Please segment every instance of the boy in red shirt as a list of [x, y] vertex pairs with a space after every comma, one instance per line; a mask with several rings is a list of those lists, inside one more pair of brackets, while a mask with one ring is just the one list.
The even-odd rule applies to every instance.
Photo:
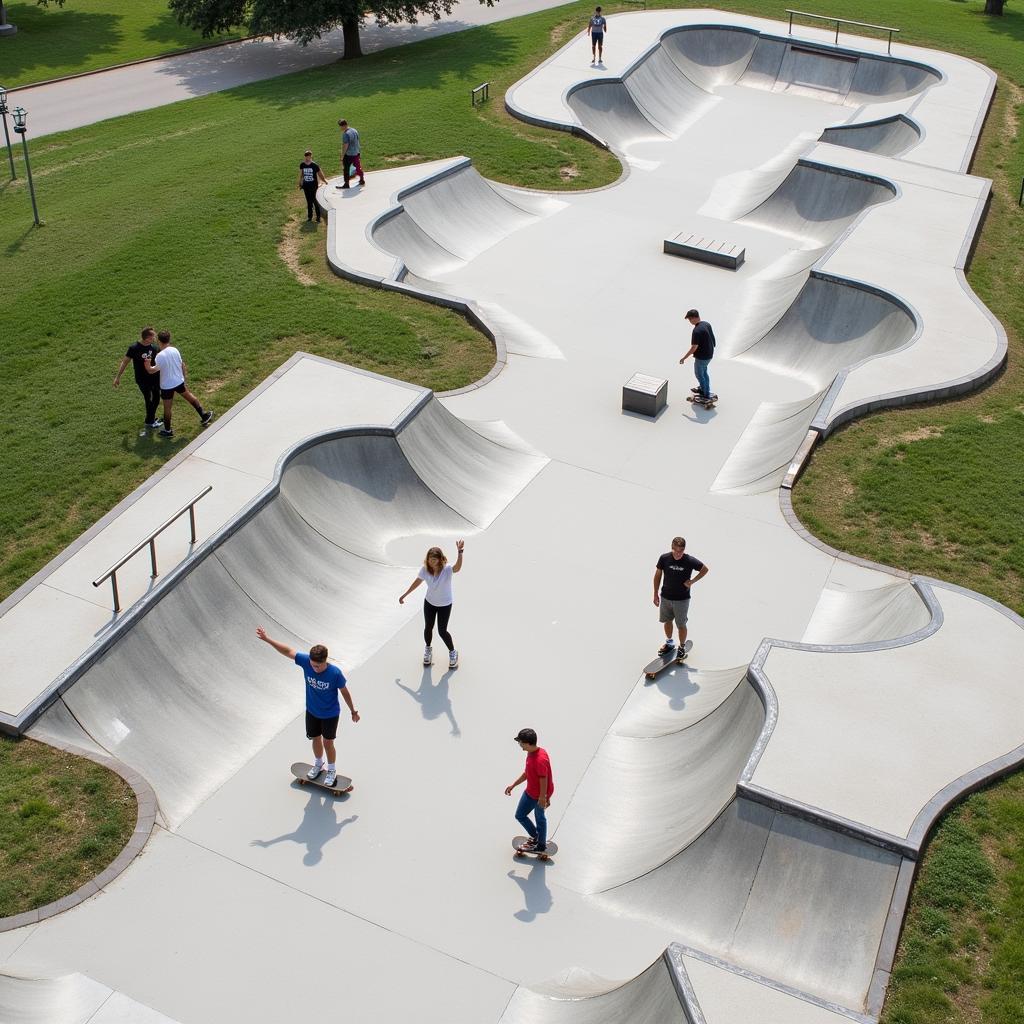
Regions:
[[[537, 745], [537, 734], [532, 728], [523, 728], [514, 739], [527, 754], [524, 773], [505, 789], [506, 796], [511, 795], [513, 789], [525, 781], [526, 789], [520, 799], [515, 816], [529, 836], [529, 842], [523, 845], [523, 850], [540, 853], [546, 851], [547, 825], [545, 813], [554, 790], [550, 760], [546, 751]], [[537, 826], [528, 816], [534, 814]]]

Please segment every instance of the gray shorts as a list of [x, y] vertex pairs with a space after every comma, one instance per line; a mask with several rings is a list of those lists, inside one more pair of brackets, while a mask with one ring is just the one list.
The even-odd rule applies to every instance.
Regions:
[[686, 626], [690, 599], [674, 600], [661, 596], [659, 608], [659, 622], [666, 623], [674, 620], [677, 627], [681, 628]]

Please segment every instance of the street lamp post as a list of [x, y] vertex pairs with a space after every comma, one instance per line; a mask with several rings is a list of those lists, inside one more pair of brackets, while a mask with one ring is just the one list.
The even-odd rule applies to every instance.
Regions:
[[8, 157], [9, 161], [12, 181], [16, 178], [16, 174], [9, 131], [7, 123], [7, 116], [9, 109], [6, 102], [7, 91], [0, 85], [0, 119], [2, 119]]
[[41, 226], [36, 200], [29, 158], [26, 133], [27, 129], [27, 113], [24, 108], [19, 106], [14, 109], [13, 114], [15, 132], [21, 136], [22, 140], [27, 175], [35, 222], [36, 226]]

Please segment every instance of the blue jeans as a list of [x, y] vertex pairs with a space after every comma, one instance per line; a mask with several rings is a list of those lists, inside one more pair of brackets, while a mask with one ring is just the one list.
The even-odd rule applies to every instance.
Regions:
[[708, 369], [710, 360], [703, 360], [695, 357], [694, 362], [694, 369], [697, 382], [701, 390], [701, 396], [706, 399], [710, 399], [712, 394]]
[[[515, 816], [530, 838], [536, 840], [538, 850], [544, 850], [546, 846], [547, 824], [545, 812], [537, 800], [531, 797], [524, 791], [520, 799]], [[532, 812], [535, 816], [536, 827], [529, 817]]]

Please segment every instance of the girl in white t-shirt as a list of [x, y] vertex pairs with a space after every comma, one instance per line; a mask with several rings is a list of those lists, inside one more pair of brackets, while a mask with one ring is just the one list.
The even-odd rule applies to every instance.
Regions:
[[460, 539], [457, 543], [457, 559], [453, 566], [449, 566], [441, 547], [432, 547], [428, 550], [424, 562], [416, 577], [398, 600], [402, 605], [406, 597], [422, 583], [426, 583], [427, 589], [424, 602], [424, 634], [425, 648], [423, 660], [424, 667], [433, 664], [431, 643], [435, 621], [439, 635], [449, 651], [449, 669], [458, 668], [458, 654], [448, 629], [453, 600], [452, 576], [461, 570], [463, 562], [464, 541]]

